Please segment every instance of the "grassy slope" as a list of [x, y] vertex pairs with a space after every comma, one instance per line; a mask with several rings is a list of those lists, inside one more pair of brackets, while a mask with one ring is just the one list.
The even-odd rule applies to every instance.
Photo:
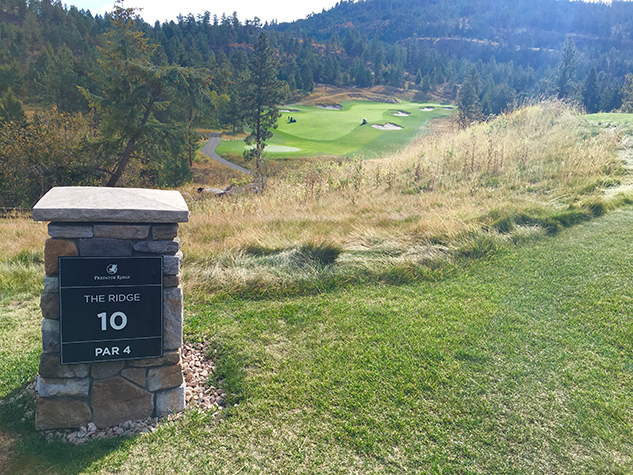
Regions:
[[[321, 295], [259, 301], [244, 300], [189, 303], [186, 308], [186, 332], [192, 339], [210, 336], [225, 357], [220, 366], [242, 400], [221, 423], [192, 412], [179, 422], [164, 424], [158, 432], [135, 439], [93, 443], [80, 448], [44, 443], [19, 421], [20, 409], [3, 406], [0, 421], [2, 429], [14, 428], [24, 443], [15, 446], [13, 473], [412, 473], [629, 473], [633, 468], [632, 428], [633, 340], [632, 260], [633, 246], [630, 235], [633, 210], [627, 209], [564, 231], [557, 238], [541, 238], [533, 245], [514, 248], [439, 281], [402, 286], [357, 286]], [[22, 371], [27, 379], [33, 375], [36, 344], [31, 342], [18, 349], [31, 356]], [[3, 392], [20, 384], [15, 380]]]
[[[275, 146], [298, 148], [299, 151], [269, 151], [268, 155], [272, 158], [331, 155], [338, 156], [363, 154], [369, 158], [380, 156], [386, 152], [392, 152], [403, 147], [419, 135], [427, 121], [435, 117], [446, 116], [451, 111], [443, 110], [439, 104], [421, 104], [406, 102], [395, 104], [389, 104], [365, 101], [348, 101], [343, 104], [343, 110], [326, 110], [313, 106], [289, 106], [299, 112], [284, 112], [279, 120], [279, 126], [270, 142], [273, 150]], [[216, 151], [221, 155], [231, 154], [241, 155], [244, 149], [244, 141], [223, 141]], [[383, 124], [388, 122], [394, 123], [405, 128], [397, 131], [382, 131], [371, 127], [370, 124]], [[398, 117], [391, 114], [398, 111], [411, 112], [410, 116]], [[434, 111], [424, 112], [419, 109], [426, 106], [437, 107]], [[287, 122], [290, 115], [297, 119], [296, 123]], [[368, 125], [361, 126], [363, 117], [368, 120]]]

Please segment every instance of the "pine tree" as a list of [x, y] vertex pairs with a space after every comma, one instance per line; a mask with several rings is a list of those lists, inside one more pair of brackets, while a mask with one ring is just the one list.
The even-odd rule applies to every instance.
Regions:
[[458, 122], [461, 128], [467, 128], [471, 123], [475, 122], [481, 119], [482, 112], [476, 90], [469, 77], [462, 85], [459, 90], [457, 95], [457, 99], [459, 111], [458, 116]]
[[578, 52], [575, 46], [573, 39], [567, 38], [564, 43], [562, 49], [562, 59], [558, 66], [556, 82], [558, 98], [563, 99], [569, 97], [571, 94], [573, 86], [573, 77], [575, 76], [578, 59]]
[[600, 93], [598, 89], [597, 74], [595, 67], [592, 67], [589, 72], [582, 86], [582, 101], [585, 107], [587, 113], [594, 113], [598, 112], [600, 105]]
[[629, 113], [633, 113], [633, 73], [628, 73], [625, 78], [625, 82], [622, 93], [622, 105], [619, 112]]
[[243, 156], [248, 160], [255, 160], [256, 173], [263, 181], [264, 175], [262, 168], [263, 153], [267, 140], [273, 136], [271, 129], [277, 128], [277, 120], [281, 115], [277, 107], [285, 100], [286, 92], [284, 85], [277, 77], [278, 60], [274, 57], [273, 52], [269, 45], [266, 33], [262, 32], [259, 37], [254, 49], [254, 54], [249, 63], [248, 78], [245, 82], [243, 91], [241, 95], [245, 112], [244, 120], [252, 132], [245, 138], [246, 145], [255, 145], [252, 149], [245, 151]]
[[0, 102], [0, 124], [6, 124], [13, 122], [21, 126], [26, 126], [26, 116], [19, 101], [13, 93], [11, 88], [8, 89], [4, 96]]

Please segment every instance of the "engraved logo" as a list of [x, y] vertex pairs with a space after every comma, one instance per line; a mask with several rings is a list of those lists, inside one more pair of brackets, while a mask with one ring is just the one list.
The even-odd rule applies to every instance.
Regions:
[[107, 274], [113, 275], [117, 273], [118, 269], [118, 265], [116, 264], [111, 264], [106, 267]]

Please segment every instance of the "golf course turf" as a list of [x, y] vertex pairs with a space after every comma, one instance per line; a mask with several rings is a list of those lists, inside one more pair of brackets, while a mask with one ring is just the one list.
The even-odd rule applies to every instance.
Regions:
[[[364, 101], [349, 101], [343, 103], [340, 110], [328, 109], [316, 106], [304, 106], [298, 105], [284, 106], [273, 137], [269, 142], [266, 152], [270, 158], [286, 158], [329, 155], [336, 156], [355, 156], [362, 155], [367, 158], [375, 158], [399, 149], [406, 145], [421, 133], [430, 119], [450, 115], [452, 110], [445, 109], [446, 105], [422, 103], [402, 102], [396, 104]], [[220, 156], [242, 155], [246, 144], [241, 140], [222, 140], [216, 151]], [[390, 123], [403, 128], [398, 130], [377, 130], [371, 125], [384, 125]], [[290, 117], [294, 118], [297, 122], [290, 122]], [[363, 118], [368, 122], [363, 125]], [[420, 109], [431, 109], [426, 111]]]

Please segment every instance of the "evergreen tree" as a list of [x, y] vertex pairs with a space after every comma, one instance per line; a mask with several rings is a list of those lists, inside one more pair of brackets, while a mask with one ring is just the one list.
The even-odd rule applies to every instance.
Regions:
[[262, 167], [263, 152], [266, 145], [266, 141], [271, 138], [273, 134], [271, 130], [277, 128], [277, 120], [281, 115], [277, 107], [285, 100], [286, 92], [284, 85], [277, 77], [278, 60], [274, 56], [268, 42], [268, 36], [262, 32], [259, 37], [254, 49], [254, 54], [249, 64], [248, 73], [248, 78], [241, 96], [243, 102], [245, 123], [250, 127], [251, 132], [245, 139], [246, 145], [255, 145], [252, 149], [245, 151], [243, 156], [248, 160], [255, 160], [255, 169], [263, 183], [264, 174]]
[[600, 92], [598, 88], [597, 73], [595, 67], [592, 67], [589, 72], [582, 86], [582, 101], [585, 107], [587, 113], [593, 113], [598, 112], [600, 105]]
[[626, 113], [633, 113], [633, 73], [628, 73], [625, 78], [625, 83], [622, 92], [622, 105], [619, 111]]
[[573, 85], [572, 81], [576, 73], [576, 68], [578, 60], [578, 52], [575, 46], [573, 39], [567, 38], [564, 43], [562, 49], [562, 59], [558, 66], [556, 80], [557, 92], [558, 98], [563, 99], [569, 97], [572, 91]]
[[458, 109], [459, 107], [458, 118], [458, 122], [461, 128], [467, 128], [471, 123], [481, 120], [482, 112], [476, 90], [469, 77], [462, 85], [459, 90], [457, 95]]
[[20, 102], [13, 93], [10, 86], [0, 102], [0, 125], [8, 124], [13, 122], [20, 126], [26, 126], [26, 116]]

